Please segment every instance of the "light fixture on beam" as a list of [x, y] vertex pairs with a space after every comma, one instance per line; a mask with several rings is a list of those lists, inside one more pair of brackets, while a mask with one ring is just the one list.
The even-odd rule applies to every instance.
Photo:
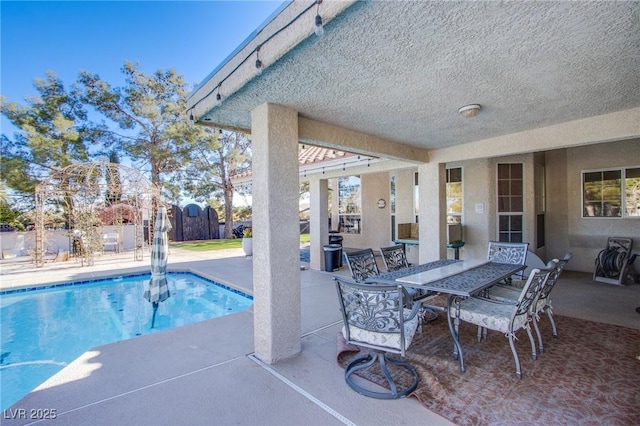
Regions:
[[260, 48], [261, 46], [260, 45], [256, 47], [256, 52], [255, 71], [256, 75], [259, 76], [262, 74], [263, 70], [263, 66], [262, 62], [259, 57]]
[[316, 36], [321, 37], [324, 35], [324, 30], [323, 25], [322, 18], [319, 13], [319, 7], [322, 0], [318, 0], [316, 1], [317, 5], [317, 13], [315, 17], [315, 28], [314, 33], [315, 31]]
[[477, 116], [480, 110], [481, 106], [478, 104], [470, 104], [459, 108], [458, 113], [465, 118], [473, 118]]

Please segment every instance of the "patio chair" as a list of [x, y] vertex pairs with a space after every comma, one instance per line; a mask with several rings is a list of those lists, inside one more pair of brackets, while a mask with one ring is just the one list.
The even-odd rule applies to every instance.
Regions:
[[[534, 321], [534, 326], [538, 339], [540, 352], [544, 353], [544, 348], [542, 339], [538, 324], [540, 318], [540, 314], [546, 312], [552, 327], [552, 337], [558, 338], [557, 328], [553, 316], [550, 294], [569, 260], [573, 257], [572, 253], [567, 253], [562, 260], [554, 259], [545, 266], [551, 270], [549, 277], [540, 291], [535, 304], [532, 308]], [[518, 298], [520, 291], [513, 288], [498, 286], [493, 286], [486, 295], [490, 299], [502, 302], [511, 303]]]
[[106, 251], [111, 250], [115, 253], [119, 253], [119, 237], [117, 233], [108, 233], [103, 235], [103, 251]]
[[[498, 331], [505, 334], [508, 339], [513, 354], [516, 367], [516, 378], [522, 379], [521, 366], [515, 346], [516, 333], [522, 329], [526, 330], [531, 346], [531, 353], [533, 360], [537, 358], [535, 343], [529, 324], [531, 320], [531, 307], [536, 300], [540, 289], [544, 285], [552, 270], [536, 268], [532, 270], [517, 300], [513, 303], [503, 303], [475, 297], [471, 297], [457, 302], [451, 306], [449, 314], [454, 320], [455, 333], [458, 334], [460, 321], [466, 322], [477, 325], [484, 330], [488, 329]], [[485, 332], [481, 336], [486, 337]], [[478, 341], [482, 340], [480, 335]]]
[[[398, 244], [392, 246], [379, 248], [387, 272], [391, 272], [401, 270], [409, 267], [404, 248], [402, 244]], [[431, 321], [436, 319], [438, 315], [437, 311], [446, 312], [446, 308], [435, 306], [425, 305], [423, 311], [423, 319], [426, 321]], [[415, 288], [409, 291], [414, 300], [424, 301], [426, 299], [437, 295], [438, 293]]]
[[[419, 380], [419, 376], [415, 368], [406, 362], [386, 355], [388, 352], [405, 356], [405, 352], [410, 346], [418, 328], [421, 303], [412, 300], [403, 286], [361, 284], [334, 277], [344, 323], [342, 330], [346, 343], [371, 349], [345, 366], [345, 381], [356, 392], [369, 397], [381, 399], [397, 399], [405, 396], [416, 390]], [[367, 382], [361, 379], [357, 383], [352, 376], [355, 372], [372, 367], [377, 362], [389, 385], [389, 391], [385, 392], [369, 389], [363, 385]], [[412, 380], [407, 386], [399, 387], [388, 368], [388, 362], [407, 371]], [[411, 309], [403, 307], [408, 302]]]
[[[380, 273], [373, 250], [370, 248], [355, 251], [345, 252], [346, 261], [354, 281], [358, 283], [364, 283], [367, 279], [378, 276]], [[431, 310], [426, 310], [420, 315], [419, 332], [422, 333], [422, 320], [431, 321], [437, 318], [437, 314]], [[413, 303], [413, 300], [420, 300], [425, 298], [419, 290], [411, 288], [407, 290], [412, 299], [409, 306]], [[370, 282], [365, 285], [371, 285]]]
[[385, 247], [381, 247], [380, 252], [387, 272], [391, 272], [410, 267], [407, 260], [405, 251], [403, 245], [398, 244], [393, 246]]
[[376, 276], [380, 274], [373, 250], [370, 248], [359, 250], [356, 251], [345, 252], [345, 256], [348, 267], [353, 279], [357, 282], [362, 282], [368, 278]]
[[[488, 250], [487, 259], [493, 262], [525, 265], [527, 256], [529, 243], [513, 243], [490, 241], [488, 245]], [[522, 273], [517, 275], [517, 279], [524, 281], [525, 275]], [[505, 284], [512, 285], [512, 278], [505, 279]]]

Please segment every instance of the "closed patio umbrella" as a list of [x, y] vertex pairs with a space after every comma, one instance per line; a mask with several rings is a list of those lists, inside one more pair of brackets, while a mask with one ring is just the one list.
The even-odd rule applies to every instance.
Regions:
[[170, 297], [170, 294], [166, 277], [167, 262], [168, 256], [168, 238], [167, 233], [171, 228], [165, 207], [159, 207], [155, 223], [153, 242], [151, 252], [151, 273], [152, 275], [147, 287], [144, 292], [143, 297], [153, 304], [152, 328], [154, 327], [155, 319], [159, 303], [164, 301]]

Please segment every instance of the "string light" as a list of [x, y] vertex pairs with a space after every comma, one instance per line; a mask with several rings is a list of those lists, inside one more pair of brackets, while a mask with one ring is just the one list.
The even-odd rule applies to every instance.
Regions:
[[321, 37], [324, 35], [324, 30], [323, 25], [322, 18], [319, 13], [319, 7], [322, 0], [317, 0], [317, 13], [315, 19], [315, 32], [316, 36]]
[[264, 69], [264, 65], [259, 57], [258, 52], [261, 46], [268, 42], [310, 11], [315, 4], [317, 9], [316, 11], [314, 31], [317, 36], [321, 37], [324, 33], [322, 18], [319, 13], [319, 6], [322, 0], [317, 0], [311, 3], [287, 23], [272, 34], [259, 45], [255, 48], [241, 61], [223, 78], [219, 82], [217, 86], [194, 103], [192, 107], [196, 106], [210, 95], [217, 90], [216, 97], [216, 101], [221, 101], [222, 97], [220, 93], [220, 87], [225, 81], [251, 58], [254, 52], [256, 52], [257, 56], [255, 63], [256, 74], [259, 76]]
[[305, 178], [310, 172], [312, 174], [322, 172], [323, 175], [331, 171], [337, 171], [339, 170], [346, 171], [346, 165], [349, 164], [349, 166], [356, 166], [360, 165], [364, 166], [365, 162], [369, 168], [371, 160], [376, 161], [376, 158], [366, 157], [362, 158], [362, 156], [358, 161], [346, 162], [336, 164], [328, 166], [306, 167], [301, 167], [300, 174], [304, 173]]
[[259, 57], [259, 54], [261, 45], [258, 45], [256, 48], [256, 55], [255, 68], [256, 68], [255, 72], [257, 76], [260, 76], [262, 74], [263, 70], [263, 66], [262, 62]]

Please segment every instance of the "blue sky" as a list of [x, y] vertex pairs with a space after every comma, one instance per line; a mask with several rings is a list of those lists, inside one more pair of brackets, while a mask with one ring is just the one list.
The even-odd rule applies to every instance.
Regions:
[[[37, 94], [33, 86], [34, 78], [44, 78], [47, 71], [54, 71], [68, 88], [73, 84], [82, 69], [98, 75], [113, 86], [120, 86], [125, 81], [120, 70], [126, 60], [139, 63], [143, 72], [152, 74], [155, 70], [174, 68], [191, 85], [198, 84], [275, 11], [281, 6], [282, 1], [68, 1], [11, 1], [1, 0], [0, 5], [1, 59], [0, 72], [0, 93], [9, 100], [24, 104], [24, 98]], [[13, 131], [7, 121], [2, 117], [2, 133], [10, 135]]]

